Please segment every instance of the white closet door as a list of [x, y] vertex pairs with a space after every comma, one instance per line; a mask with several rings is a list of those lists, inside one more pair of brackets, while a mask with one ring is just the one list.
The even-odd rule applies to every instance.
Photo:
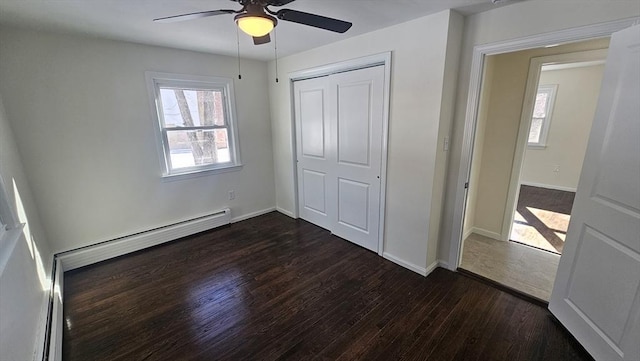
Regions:
[[549, 306], [550, 310], [596, 360], [640, 360], [640, 103], [640, 26], [634, 26], [612, 36], [598, 103], [574, 205], [566, 240]]
[[296, 128], [298, 191], [299, 212], [301, 218], [328, 229], [338, 236], [371, 250], [378, 251], [380, 217], [381, 171], [383, 152], [384, 66], [376, 66], [313, 79], [294, 82], [294, 96]]
[[335, 157], [331, 155], [330, 143], [328, 95], [328, 77], [312, 79], [294, 82], [294, 95], [296, 130], [297, 164], [299, 217], [326, 229], [331, 229], [331, 220], [329, 214], [334, 208], [328, 203], [329, 197], [329, 186], [335, 176], [332, 172], [334, 167]]
[[380, 183], [382, 155], [384, 66], [376, 66], [337, 74], [330, 77], [330, 95], [333, 100], [330, 105], [331, 109], [331, 131], [332, 147], [335, 151], [336, 159], [334, 166], [335, 180], [334, 178], [335, 198], [333, 217], [333, 233], [354, 243], [373, 251], [378, 251], [379, 220], [380, 216]]

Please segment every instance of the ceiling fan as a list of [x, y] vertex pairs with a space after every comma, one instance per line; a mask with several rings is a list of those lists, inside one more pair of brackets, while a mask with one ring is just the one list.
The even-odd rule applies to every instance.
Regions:
[[236, 14], [234, 19], [238, 27], [253, 38], [255, 45], [265, 44], [270, 42], [270, 32], [277, 24], [278, 20], [289, 21], [335, 32], [342, 33], [346, 32], [352, 25], [352, 23], [336, 19], [290, 9], [281, 9], [277, 11], [272, 11], [268, 6], [280, 7], [296, 0], [230, 0], [241, 4], [242, 8], [238, 10], [223, 9], [199, 12], [177, 15], [154, 19], [157, 22], [170, 22], [188, 20], [212, 16], [228, 14]]

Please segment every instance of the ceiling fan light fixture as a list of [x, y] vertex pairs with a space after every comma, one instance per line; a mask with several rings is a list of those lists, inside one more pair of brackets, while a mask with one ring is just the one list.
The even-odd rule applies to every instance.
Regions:
[[277, 20], [273, 17], [266, 14], [254, 14], [247, 13], [243, 14], [240, 14], [235, 17], [235, 21], [240, 29], [247, 34], [253, 37], [261, 37], [266, 35], [270, 33], [273, 29], [277, 23]]

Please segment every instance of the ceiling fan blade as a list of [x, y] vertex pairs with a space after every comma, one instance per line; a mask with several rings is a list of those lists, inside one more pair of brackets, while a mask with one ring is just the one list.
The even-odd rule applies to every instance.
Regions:
[[296, 0], [267, 0], [267, 5], [270, 6], [277, 6], [275, 7], [283, 6], [292, 2]]
[[277, 12], [276, 15], [278, 19], [311, 26], [323, 29], [340, 33], [346, 32], [352, 25], [352, 23], [336, 19], [289, 9], [282, 9]]
[[271, 41], [270, 36], [268, 33], [267, 35], [260, 37], [253, 37], [254, 46], [255, 45], [259, 45], [268, 43]]
[[219, 10], [207, 11], [192, 13], [177, 15], [166, 17], [154, 19], [153, 21], [157, 22], [166, 23], [180, 21], [189, 20], [206, 17], [218, 15], [238, 13], [234, 10], [228, 10], [222, 9], [224, 10]]

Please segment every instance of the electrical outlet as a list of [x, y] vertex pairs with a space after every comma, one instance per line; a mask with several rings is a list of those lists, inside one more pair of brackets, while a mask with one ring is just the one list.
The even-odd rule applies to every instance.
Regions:
[[233, 190], [231, 190], [228, 192], [228, 196], [229, 200], [234, 200], [235, 198], [235, 191]]

